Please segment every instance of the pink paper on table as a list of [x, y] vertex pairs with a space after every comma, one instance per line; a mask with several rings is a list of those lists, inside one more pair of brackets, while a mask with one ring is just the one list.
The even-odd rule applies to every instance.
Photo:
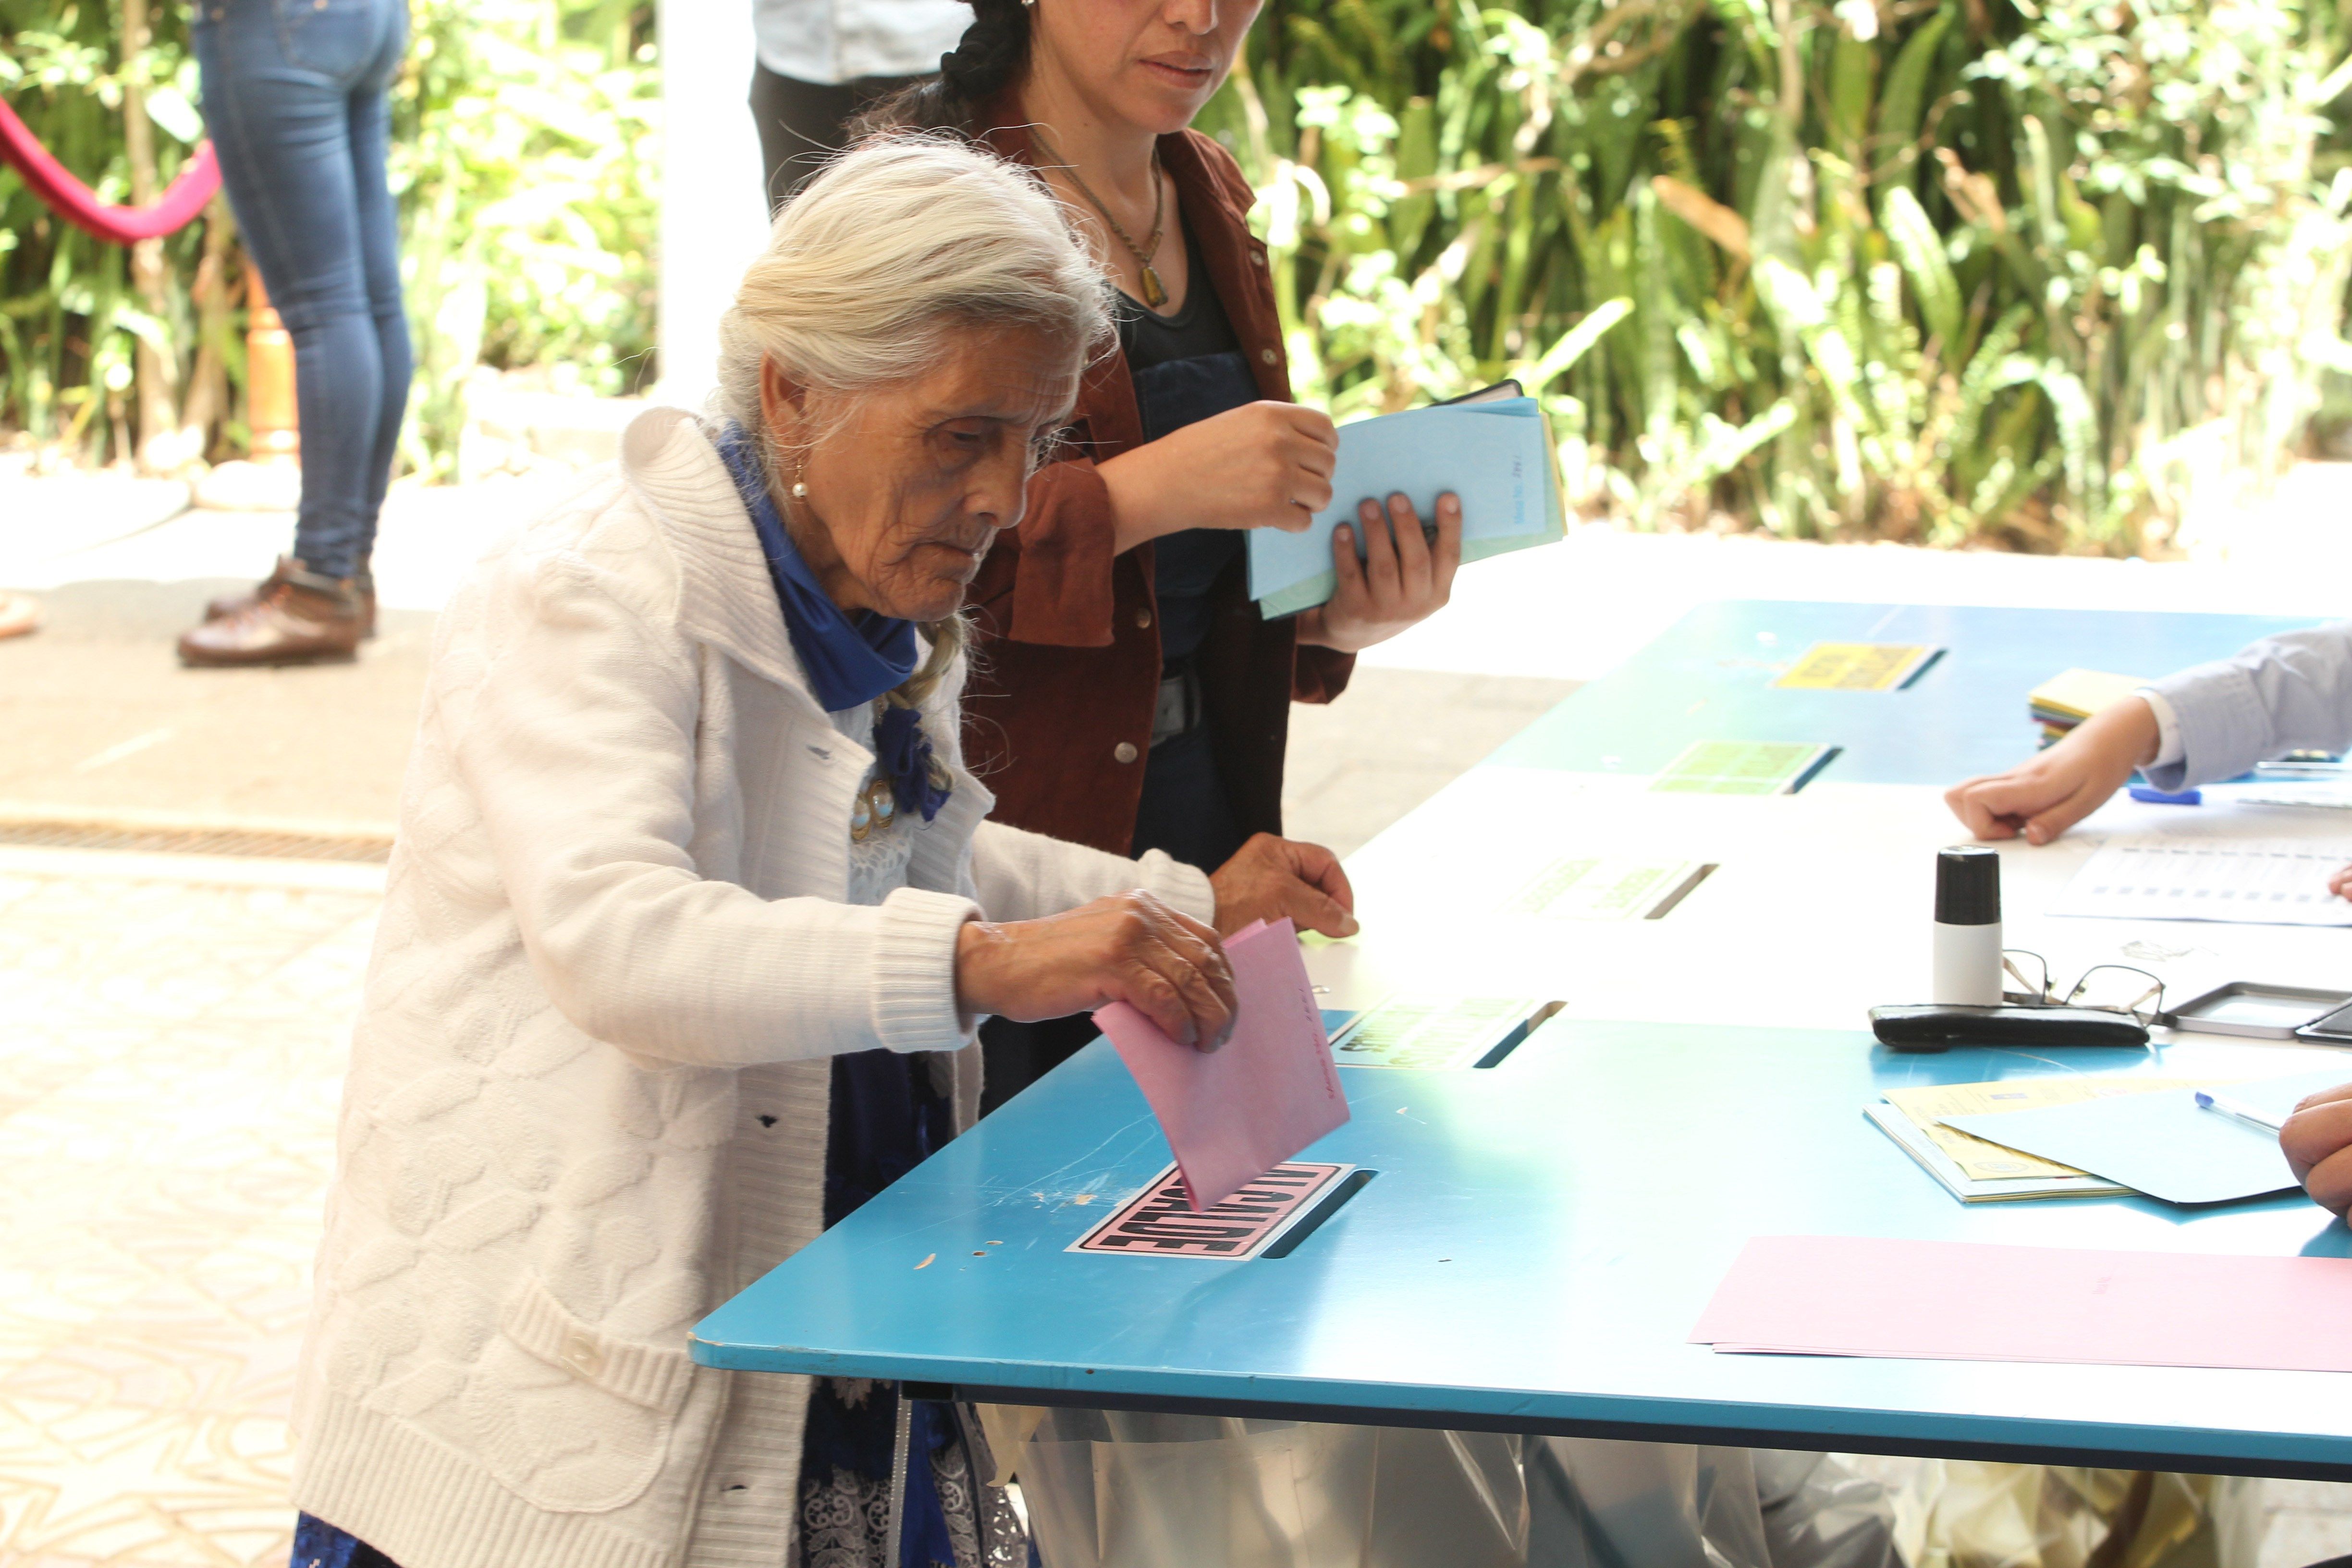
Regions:
[[1224, 948], [1233, 971], [1239, 1003], [1233, 1035], [1221, 1049], [1208, 1054], [1174, 1041], [1129, 1005], [1113, 1002], [1094, 1014], [1146, 1096], [1174, 1153], [1193, 1211], [1212, 1208], [1349, 1120], [1349, 1111], [1290, 920], [1259, 922], [1225, 939]]
[[1751, 1239], [1719, 1287], [1690, 1340], [1730, 1352], [2342, 1372], [2352, 1371], [2352, 1259], [2293, 1256], [2238, 1256], [2096, 1250], [1859, 1237], [1764, 1237]]

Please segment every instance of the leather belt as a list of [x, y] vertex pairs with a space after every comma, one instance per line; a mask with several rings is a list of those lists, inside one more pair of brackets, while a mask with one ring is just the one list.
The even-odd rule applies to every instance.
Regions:
[[1198, 679], [1189, 665], [1163, 677], [1159, 686], [1150, 739], [1152, 747], [1191, 731], [1200, 722], [1202, 707]]

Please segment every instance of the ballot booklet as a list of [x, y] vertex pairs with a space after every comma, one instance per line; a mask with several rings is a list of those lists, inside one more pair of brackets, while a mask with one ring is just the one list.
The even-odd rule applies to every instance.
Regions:
[[2190, 1091], [2207, 1081], [2125, 1075], [2054, 1074], [1978, 1083], [1923, 1085], [1886, 1089], [1883, 1103], [1865, 1108], [1865, 1115], [1924, 1169], [1963, 1202], [2011, 1201], [2072, 1196], [2118, 1196], [2132, 1190], [2111, 1179], [2000, 1144], [1953, 1125], [1953, 1120], [2168, 1090]]
[[1534, 397], [1508, 397], [1487, 401], [1447, 404], [1360, 420], [1340, 426], [1331, 501], [1301, 533], [1260, 527], [1248, 534], [1249, 592], [1270, 619], [1325, 604], [1337, 589], [1331, 533], [1341, 521], [1357, 525], [1359, 555], [1366, 549], [1358, 518], [1359, 503], [1401, 492], [1408, 497], [1426, 527], [1434, 525], [1436, 498], [1450, 490], [1462, 501], [1465, 563], [1563, 538], [1565, 522], [1556, 452], [1548, 420]]

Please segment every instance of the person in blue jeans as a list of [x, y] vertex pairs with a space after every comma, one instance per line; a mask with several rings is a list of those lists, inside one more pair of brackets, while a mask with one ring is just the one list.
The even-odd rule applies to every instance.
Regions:
[[190, 666], [261, 666], [352, 658], [373, 623], [373, 587], [368, 566], [414, 366], [399, 284], [396, 216], [385, 174], [390, 136], [389, 90], [408, 42], [406, 0], [197, 0], [191, 23], [206, 120], [244, 243], [295, 343], [303, 481], [293, 550], [251, 594], [213, 603], [205, 622], [180, 638], [180, 658]]

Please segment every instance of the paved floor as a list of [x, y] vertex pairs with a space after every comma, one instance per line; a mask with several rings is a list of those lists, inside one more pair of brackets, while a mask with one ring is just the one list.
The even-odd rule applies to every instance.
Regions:
[[[370, 870], [0, 849], [0, 1564], [30, 1568], [283, 1563], [287, 1535], [285, 1419], [345, 1039], [377, 904]], [[195, 515], [157, 522], [168, 495], [0, 479], [0, 584], [44, 590], [54, 619], [37, 637], [0, 647], [0, 808], [137, 810], [374, 826], [392, 817], [434, 610], [484, 540], [546, 496], [528, 480], [398, 498], [380, 559], [387, 633], [356, 665], [299, 671], [199, 674], [175, 668], [168, 642], [208, 592], [258, 575], [285, 538], [284, 518]], [[1350, 849], [1700, 599], [1734, 595], [2259, 609], [2321, 616], [2341, 608], [2352, 531], [2333, 528], [2340, 474], [2322, 471], [2237, 535], [2231, 554], [2158, 566], [1580, 531], [1564, 545], [1465, 572], [1454, 609], [1371, 656], [1339, 704], [1297, 710], [1287, 799], [1295, 832]], [[2352, 1488], [2271, 1482], [2263, 1568], [2292, 1568], [2352, 1547]]]
[[305, 1315], [348, 1030], [379, 898], [358, 878], [340, 889], [191, 883], [150, 862], [117, 876], [111, 858], [0, 850], [0, 1563], [22, 1568], [284, 1563], [289, 1542], [290, 1375]]

